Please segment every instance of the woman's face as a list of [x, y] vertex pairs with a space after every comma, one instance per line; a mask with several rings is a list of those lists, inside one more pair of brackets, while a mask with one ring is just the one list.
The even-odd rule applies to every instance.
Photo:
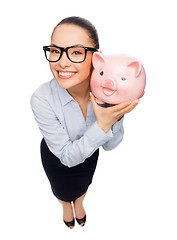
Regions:
[[[61, 58], [58, 62], [53, 62], [55, 63], [50, 62], [50, 67], [53, 74], [56, 80], [61, 87], [68, 90], [72, 91], [72, 89], [79, 88], [85, 84], [89, 82], [92, 66], [92, 56], [93, 52], [89, 51], [88, 50], [87, 55], [85, 61], [81, 63], [74, 63], [70, 61], [67, 57], [65, 52], [63, 52], [63, 54]], [[55, 30], [52, 37], [51, 41], [51, 45], [53, 44], [60, 47], [67, 47], [77, 45], [79, 45], [87, 47], [94, 47], [93, 43], [88, 34], [87, 30], [84, 29], [76, 25], [72, 24], [60, 24]]]

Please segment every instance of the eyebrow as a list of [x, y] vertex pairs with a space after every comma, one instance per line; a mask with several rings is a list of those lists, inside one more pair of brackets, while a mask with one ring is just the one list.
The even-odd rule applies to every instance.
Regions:
[[[76, 46], [80, 46], [84, 47], [84, 45], [80, 44], [76, 44], [68, 47]], [[51, 44], [51, 46], [58, 47], [60, 47], [55, 44]]]

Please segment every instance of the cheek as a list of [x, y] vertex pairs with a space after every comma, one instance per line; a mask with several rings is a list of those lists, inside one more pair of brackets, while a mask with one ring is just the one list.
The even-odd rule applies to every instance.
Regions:
[[86, 62], [82, 63], [79, 67], [78, 65], [78, 70], [79, 70], [81, 74], [82, 72], [82, 75], [86, 77], [90, 76], [90, 75], [92, 71], [92, 67], [91, 60], [90, 62]]
[[49, 62], [49, 65], [50, 69], [52, 72], [52, 74], [55, 66], [55, 64], [50, 62]]
[[98, 81], [92, 81], [92, 87], [95, 91], [96, 90], [98, 89], [100, 84], [99, 85]]
[[119, 96], [124, 96], [128, 95], [130, 91], [129, 87], [125, 86], [120, 86], [119, 88], [118, 86], [118, 91], [117, 92]]
[[103, 78], [100, 78], [100, 76], [99, 71], [94, 69], [92, 73], [92, 79], [91, 77], [92, 83], [92, 84], [95, 88], [96, 87], [100, 86], [102, 81], [103, 81]]

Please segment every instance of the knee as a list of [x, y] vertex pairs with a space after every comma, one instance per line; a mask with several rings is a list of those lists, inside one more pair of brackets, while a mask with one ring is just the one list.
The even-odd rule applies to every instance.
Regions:
[[80, 197], [75, 200], [74, 203], [82, 203], [85, 197], [87, 192]]
[[59, 199], [58, 200], [61, 204], [63, 206], [67, 206], [71, 205], [71, 202], [66, 202]]

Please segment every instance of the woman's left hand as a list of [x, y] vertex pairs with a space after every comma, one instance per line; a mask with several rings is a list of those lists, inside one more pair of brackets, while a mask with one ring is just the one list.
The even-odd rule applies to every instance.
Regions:
[[120, 120], [124, 115], [130, 112], [137, 106], [140, 101], [137, 99], [136, 99], [132, 101], [127, 101], [111, 107], [107, 108], [102, 107], [97, 104], [94, 96], [91, 92], [90, 97], [91, 95], [91, 100], [94, 112], [95, 112], [97, 123], [104, 132], [107, 133], [113, 124]]

